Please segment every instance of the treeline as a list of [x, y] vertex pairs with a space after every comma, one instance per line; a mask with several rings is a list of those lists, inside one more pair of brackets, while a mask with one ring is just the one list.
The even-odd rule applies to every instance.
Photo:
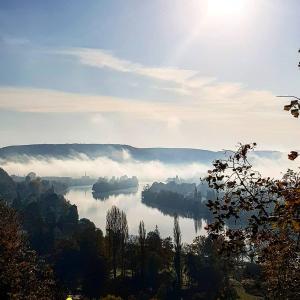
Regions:
[[[184, 217], [188, 217], [197, 220], [202, 218], [206, 220], [211, 220], [212, 215], [206, 205], [207, 199], [213, 200], [217, 197], [213, 190], [203, 188], [200, 184], [197, 188], [196, 184], [184, 183], [177, 184], [173, 181], [166, 183], [158, 183], [156, 182], [151, 185], [146, 185], [142, 192], [142, 202], [148, 206], [157, 208], [165, 214], [172, 215], [177, 214]], [[204, 198], [201, 191], [205, 192], [205, 198]]]
[[148, 206], [152, 207], [157, 208], [166, 214], [173, 215], [176, 211], [180, 215], [197, 219], [201, 217], [208, 217], [209, 212], [205, 204], [199, 201], [192, 198], [189, 199], [178, 193], [170, 191], [161, 191], [156, 193], [146, 189], [142, 193], [142, 202]]
[[107, 213], [106, 235], [105, 239], [108, 247], [108, 255], [111, 277], [111, 282], [110, 287], [115, 289], [111, 290], [114, 294], [120, 295], [126, 299], [159, 299], [179, 299], [183, 297], [186, 299], [215, 299], [222, 291], [233, 292], [226, 284], [225, 280], [226, 276], [222, 269], [222, 261], [218, 258], [217, 251], [217, 244], [209, 238], [202, 237], [197, 239], [190, 245], [183, 245], [181, 239], [181, 232], [178, 217], [174, 217], [174, 237], [161, 238], [159, 230], [157, 226], [154, 230], [147, 232], [143, 221], [140, 221], [137, 236], [128, 236], [128, 228], [125, 213], [114, 206]]
[[125, 175], [118, 178], [113, 177], [110, 179], [101, 176], [93, 186], [93, 192], [98, 193], [103, 193], [108, 192], [125, 189], [134, 188], [138, 187], [138, 181], [137, 177], [134, 176], [130, 178]]
[[[0, 183], [2, 202], [0, 212], [1, 227], [0, 262], [0, 281], [1, 299], [65, 299], [67, 294], [80, 295], [82, 299], [104, 299], [108, 295], [118, 296], [122, 299], [230, 299], [237, 293], [230, 280], [233, 276], [233, 264], [240, 259], [226, 259], [218, 254], [219, 242], [208, 237], [198, 237], [190, 244], [183, 244], [178, 216], [174, 218], [174, 237], [162, 238], [157, 227], [147, 233], [143, 220], [139, 224], [138, 235], [130, 235], [125, 213], [114, 206], [107, 212], [106, 229], [104, 233], [87, 219], [79, 219], [76, 206], [67, 202], [64, 197], [56, 194], [51, 187], [45, 191], [43, 181], [38, 178], [27, 178], [24, 182], [14, 183], [7, 173], [1, 170]], [[243, 275], [253, 264], [244, 263], [242, 270]], [[259, 273], [256, 269], [251, 278], [255, 279]], [[25, 266], [20, 273], [15, 271]], [[29, 275], [31, 279], [27, 283], [26, 279]]]

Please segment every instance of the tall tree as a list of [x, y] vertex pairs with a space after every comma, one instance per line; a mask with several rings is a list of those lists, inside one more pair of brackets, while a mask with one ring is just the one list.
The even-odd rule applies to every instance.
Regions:
[[125, 274], [125, 249], [128, 239], [128, 227], [126, 215], [122, 210], [121, 215], [121, 233], [120, 237], [121, 241], [121, 263], [122, 275], [124, 278]]
[[174, 218], [174, 227], [173, 231], [174, 235], [174, 246], [175, 250], [174, 257], [174, 267], [176, 275], [176, 285], [178, 293], [180, 294], [182, 280], [181, 275], [182, 274], [181, 269], [181, 252], [182, 248], [181, 237], [181, 232], [179, 224], [179, 220], [177, 215], [175, 215]]
[[159, 231], [157, 225], [154, 231], [149, 231], [147, 234], [146, 242], [147, 248], [146, 271], [147, 286], [155, 289], [158, 285], [159, 281], [159, 271], [163, 269], [163, 259], [162, 242], [161, 240]]
[[111, 258], [112, 262], [113, 274], [114, 278], [116, 278], [117, 272], [117, 256], [121, 241], [121, 236], [122, 224], [121, 211], [116, 206], [112, 206], [110, 210], [108, 210], [106, 218], [106, 232], [108, 240], [109, 247], [109, 251]]
[[144, 280], [145, 266], [145, 246], [146, 236], [146, 232], [145, 228], [144, 223], [143, 221], [140, 221], [139, 226], [139, 236], [140, 252], [140, 256], [141, 268], [140, 273], [141, 271], [141, 277], [142, 281]]

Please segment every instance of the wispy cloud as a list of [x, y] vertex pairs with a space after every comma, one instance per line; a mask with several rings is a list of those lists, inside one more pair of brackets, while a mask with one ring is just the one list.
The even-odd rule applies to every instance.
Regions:
[[139, 64], [135, 64], [127, 60], [121, 59], [113, 55], [109, 52], [104, 50], [99, 49], [83, 48], [70, 48], [60, 51], [56, 51], [57, 54], [70, 55], [75, 57], [79, 59], [79, 62], [85, 65], [91, 66], [99, 68], [108, 68], [116, 71], [125, 72], [135, 72], [135, 70], [139, 68]]
[[[54, 52], [57, 54], [72, 56], [78, 59], [81, 64], [98, 68], [106, 68], [120, 72], [132, 73], [161, 81], [167, 81], [181, 86], [180, 88], [185, 94], [189, 94], [188, 89], [199, 88], [216, 80], [214, 77], [199, 77], [199, 71], [195, 70], [169, 67], [151, 67], [120, 58], [114, 55], [111, 52], [100, 49], [82, 48], [70, 48]], [[172, 91], [176, 92], [176, 88]]]
[[97, 95], [93, 95], [70, 93], [46, 89], [23, 88], [7, 87], [0, 87], [0, 109], [25, 112], [50, 113], [95, 113], [99, 112], [110, 113], [121, 113], [138, 114], [143, 117], [148, 116], [156, 116], [163, 119], [167, 116], [186, 118], [197, 118], [207, 113], [212, 114], [221, 113], [225, 116], [234, 116], [241, 112], [248, 114], [252, 112], [257, 113], [266, 113], [270, 111], [274, 112], [278, 107], [277, 103], [273, 101], [274, 95], [268, 91], [247, 90], [238, 85], [232, 84], [220, 83], [204, 87], [201, 91], [201, 97], [198, 101], [188, 98], [184, 100], [175, 102], [166, 102], [159, 99], [137, 99]]
[[[184, 103], [175, 105], [171, 105], [166, 102], [138, 100], [134, 99], [113, 97], [98, 95], [86, 95], [62, 92], [53, 90], [49, 90], [25, 88], [20, 88], [2, 87], [0, 90], [0, 110], [6, 110], [23, 112], [44, 113], [110, 113], [132, 115], [141, 119], [148, 119], [165, 122], [170, 126], [174, 126], [180, 122], [176, 116], [185, 116], [185, 118], [191, 117], [192, 110]], [[95, 123], [100, 121], [99, 117], [93, 116], [91, 121]]]

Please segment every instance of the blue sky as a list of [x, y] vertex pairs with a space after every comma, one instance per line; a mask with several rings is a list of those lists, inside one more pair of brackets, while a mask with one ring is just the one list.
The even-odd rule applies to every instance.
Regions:
[[87, 143], [124, 143], [136, 146], [166, 146], [220, 149], [232, 147], [239, 142], [257, 141], [262, 148], [287, 150], [298, 146], [290, 132], [299, 126], [296, 119], [292, 119], [282, 111], [283, 100], [278, 100], [275, 96], [281, 94], [300, 94], [300, 75], [297, 66], [299, 56], [297, 52], [300, 45], [300, 2], [295, 0], [196, 0], [106, 1], [102, 0], [86, 1], [9, 1], [1, 0], [0, 5], [0, 146], [13, 144], [78, 142]]

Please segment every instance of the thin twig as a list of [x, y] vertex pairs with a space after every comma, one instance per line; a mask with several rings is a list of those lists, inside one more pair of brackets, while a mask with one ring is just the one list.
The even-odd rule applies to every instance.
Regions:
[[287, 98], [294, 98], [300, 101], [300, 98], [295, 96], [281, 95], [279, 96], [275, 96], [277, 97], [279, 97], [284, 98], [282, 97]]

